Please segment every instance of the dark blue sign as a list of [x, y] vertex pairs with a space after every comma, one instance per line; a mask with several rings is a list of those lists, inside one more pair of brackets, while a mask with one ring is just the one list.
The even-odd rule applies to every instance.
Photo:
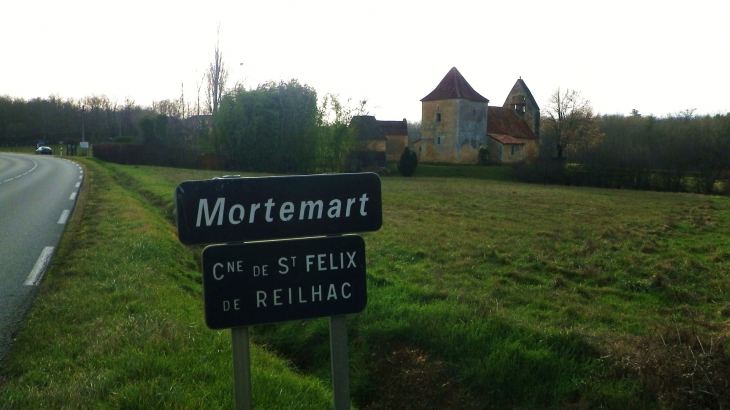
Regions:
[[381, 186], [379, 175], [372, 173], [353, 174], [331, 174], [299, 176], [221, 179], [182, 182], [176, 189], [175, 198], [178, 235], [181, 242], [187, 245], [223, 243], [339, 234], [379, 230], [382, 224]]
[[367, 301], [365, 244], [361, 237], [354, 235], [313, 238], [270, 242], [259, 242], [234, 245], [219, 245], [206, 247], [202, 253], [205, 318], [207, 326], [212, 329], [221, 329], [311, 318], [359, 313], [366, 307]]

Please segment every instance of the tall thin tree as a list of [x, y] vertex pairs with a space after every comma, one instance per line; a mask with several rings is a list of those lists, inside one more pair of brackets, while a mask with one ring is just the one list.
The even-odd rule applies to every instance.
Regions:
[[217, 112], [221, 102], [225, 88], [225, 85], [228, 78], [228, 71], [224, 64], [219, 45], [219, 35], [220, 27], [217, 28], [217, 40], [214, 52], [214, 58], [209, 67], [206, 73], [206, 76], [208, 91], [207, 95], [209, 108], [214, 117]]

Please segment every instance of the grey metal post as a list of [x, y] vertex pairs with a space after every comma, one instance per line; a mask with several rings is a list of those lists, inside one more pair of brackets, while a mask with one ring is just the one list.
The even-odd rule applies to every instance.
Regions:
[[347, 340], [346, 321], [345, 315], [339, 315], [330, 317], [330, 334], [331, 356], [332, 379], [334, 399], [334, 406], [335, 410], [350, 410], [349, 381], [349, 364]]
[[251, 366], [250, 357], [250, 349], [248, 327], [236, 327], [231, 329], [234, 379], [234, 388], [235, 410], [252, 410]]
[[85, 140], [84, 122], [85, 106], [82, 106], [82, 113], [81, 120], [82, 118], [81, 132], [82, 142], [86, 141]]

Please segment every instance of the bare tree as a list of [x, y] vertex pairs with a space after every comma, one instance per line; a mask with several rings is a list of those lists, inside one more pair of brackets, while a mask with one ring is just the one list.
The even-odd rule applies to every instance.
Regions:
[[228, 78], [228, 71], [225, 67], [219, 45], [219, 26], [218, 28], [218, 36], [214, 52], [214, 58], [209, 67], [206, 73], [206, 77], [208, 90], [207, 96], [210, 112], [215, 116], [223, 96], [226, 82]]
[[185, 110], [186, 106], [185, 107], [184, 88], [184, 84], [181, 80], [181, 92], [179, 101], [180, 107], [181, 119], [185, 119], [186, 118], [186, 114]]
[[595, 145], [601, 138], [602, 134], [599, 129], [590, 102], [581, 97], [580, 93], [574, 90], [567, 89], [563, 94], [559, 87], [549, 98], [546, 110], [546, 115], [543, 119], [542, 135], [549, 141], [555, 144], [558, 159], [562, 159], [565, 150], [569, 148], [588, 147]]
[[200, 81], [196, 81], [197, 93], [196, 110], [196, 114], [194, 115], [201, 115], [201, 89], [203, 85], [206, 81], [207, 73], [204, 73]]

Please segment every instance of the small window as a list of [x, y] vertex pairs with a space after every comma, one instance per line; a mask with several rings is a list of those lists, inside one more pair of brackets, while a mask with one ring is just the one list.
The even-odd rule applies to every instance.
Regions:
[[441, 122], [441, 115], [442, 114], [438, 113], [436, 115], [436, 122]]
[[441, 141], [442, 137], [440, 136], [438, 136], [437, 139], [437, 145], [440, 145], [441, 143]]
[[514, 155], [515, 153], [515, 145], [511, 145], [511, 155]]

